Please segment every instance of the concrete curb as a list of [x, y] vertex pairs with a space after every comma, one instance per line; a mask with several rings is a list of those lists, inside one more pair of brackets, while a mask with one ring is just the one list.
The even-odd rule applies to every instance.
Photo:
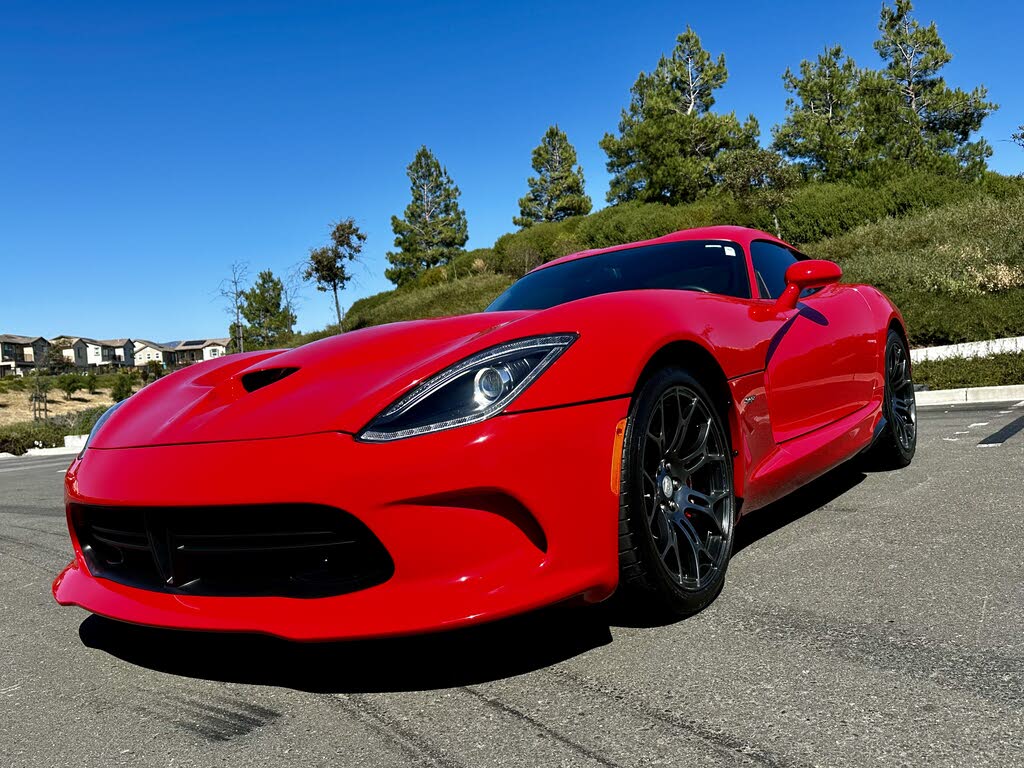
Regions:
[[1024, 336], [991, 340], [913, 349], [909, 352], [913, 363], [928, 360], [942, 360], [956, 358], [968, 358], [985, 357], [997, 354], [1024, 352]]
[[[85, 446], [85, 441], [89, 435], [85, 434], [71, 434], [65, 436], [65, 444], [49, 449], [30, 449], [21, 456], [68, 456], [79, 453]], [[0, 454], [0, 459], [14, 458], [14, 454]]]
[[24, 456], [49, 456], [70, 455], [80, 453], [81, 447], [65, 447], [43, 448], [33, 448], [25, 451]]
[[936, 405], [947, 405], [965, 403], [983, 403], [1024, 400], [1024, 385], [1010, 385], [1006, 386], [997, 386], [920, 391], [916, 392], [916, 401], [919, 406]]

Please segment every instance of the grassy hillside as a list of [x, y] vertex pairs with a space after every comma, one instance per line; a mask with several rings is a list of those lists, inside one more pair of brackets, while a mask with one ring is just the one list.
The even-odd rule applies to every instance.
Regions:
[[807, 249], [811, 255], [840, 262], [847, 280], [870, 283], [884, 290], [903, 311], [912, 340], [918, 346], [1024, 335], [1024, 194], [1004, 199], [982, 199], [947, 206], [901, 219], [889, 219], [860, 227], [845, 235], [817, 243]]
[[[913, 344], [933, 344], [1024, 334], [1024, 230], [1024, 180], [990, 174], [980, 184], [924, 174], [903, 177], [873, 188], [846, 184], [818, 184], [803, 186], [779, 215], [783, 238], [800, 245], [809, 254], [839, 261], [850, 280], [876, 284], [894, 298], [906, 314]], [[656, 237], [681, 229], [712, 224], [731, 223], [773, 229], [768, 212], [744, 207], [730, 197], [719, 196], [680, 206], [625, 204], [559, 223], [539, 225], [501, 237], [493, 248], [464, 253], [453, 264], [427, 271], [411, 284], [356, 301], [345, 318], [343, 330], [407, 319], [479, 311], [514, 279], [539, 264], [571, 252]]]
[[346, 315], [342, 329], [349, 330], [390, 322], [477, 312], [481, 311], [514, 281], [511, 276], [500, 274], [476, 274], [420, 288], [414, 288], [380, 293], [356, 303]]

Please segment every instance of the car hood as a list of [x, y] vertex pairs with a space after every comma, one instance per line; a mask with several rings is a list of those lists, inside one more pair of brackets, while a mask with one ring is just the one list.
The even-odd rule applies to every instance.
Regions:
[[90, 447], [98, 449], [287, 437], [326, 431], [357, 432], [390, 403], [420, 381], [464, 357], [517, 335], [513, 326], [533, 311], [487, 313], [383, 325], [338, 335], [291, 350], [247, 353], [196, 364], [151, 383], [123, 403], [91, 440]]

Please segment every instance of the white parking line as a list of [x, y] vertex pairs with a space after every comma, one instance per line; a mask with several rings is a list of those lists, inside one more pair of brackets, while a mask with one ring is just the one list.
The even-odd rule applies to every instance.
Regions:
[[56, 463], [51, 462], [43, 463], [26, 463], [10, 467], [6, 466], [0, 467], [0, 473], [6, 473], [31, 470], [46, 469], [52, 469], [61, 465], [65, 470], [70, 464], [69, 460], [65, 465], [64, 461]]
[[1024, 400], [1022, 400], [1014, 405], [1013, 408], [1018, 408], [1024, 406]]
[[980, 422], [978, 423], [973, 423], [967, 426], [970, 428], [986, 426], [991, 422]]

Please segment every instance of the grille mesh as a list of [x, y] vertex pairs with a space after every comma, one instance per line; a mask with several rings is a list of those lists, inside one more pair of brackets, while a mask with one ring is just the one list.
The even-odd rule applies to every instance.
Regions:
[[344, 511], [320, 505], [290, 504], [223, 507], [143, 508], [73, 505], [71, 519], [91, 574], [124, 584], [157, 591], [194, 595], [318, 597], [347, 593], [385, 582], [394, 572], [393, 562], [381, 543], [363, 523]]

